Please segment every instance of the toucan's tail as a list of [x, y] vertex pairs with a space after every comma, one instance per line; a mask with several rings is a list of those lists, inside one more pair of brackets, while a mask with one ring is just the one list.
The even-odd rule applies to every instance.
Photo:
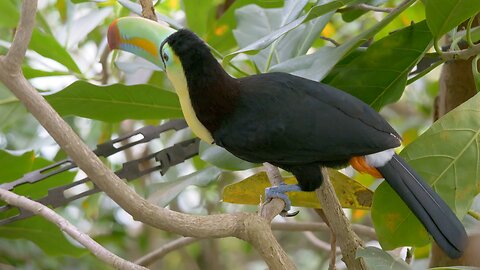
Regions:
[[400, 196], [409, 208], [422, 223], [442, 250], [451, 258], [457, 258], [461, 256], [467, 243], [467, 235], [464, 227], [449, 207], [429, 185], [425, 183], [422, 179], [402, 158], [395, 154], [384, 166], [377, 168], [391, 186]]

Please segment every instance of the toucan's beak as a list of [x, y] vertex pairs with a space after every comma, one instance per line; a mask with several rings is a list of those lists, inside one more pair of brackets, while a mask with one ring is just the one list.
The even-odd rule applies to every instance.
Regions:
[[163, 41], [176, 30], [160, 24], [153, 21], [138, 17], [125, 17], [114, 20], [109, 27], [107, 38], [110, 49], [118, 49], [130, 52], [149, 61], [163, 69], [164, 66], [159, 53], [160, 47]]

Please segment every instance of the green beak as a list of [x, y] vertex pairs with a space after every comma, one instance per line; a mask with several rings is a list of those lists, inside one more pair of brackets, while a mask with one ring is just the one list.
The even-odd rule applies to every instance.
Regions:
[[176, 31], [173, 29], [150, 20], [138, 17], [124, 17], [113, 21], [109, 27], [107, 38], [110, 49], [118, 49], [130, 52], [151, 62], [162, 69], [164, 69], [164, 65], [161, 59], [159, 51], [162, 43], [166, 38]]

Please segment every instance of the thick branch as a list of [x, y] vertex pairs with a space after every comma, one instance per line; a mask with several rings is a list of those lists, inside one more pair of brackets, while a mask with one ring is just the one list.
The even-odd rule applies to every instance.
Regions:
[[322, 167], [322, 172], [324, 181], [320, 187], [316, 190], [317, 196], [330, 226], [335, 235], [340, 247], [342, 251], [343, 259], [349, 269], [366, 269], [362, 260], [360, 259], [356, 259], [356, 252], [358, 248], [363, 246], [363, 242], [361, 240], [354, 232], [349, 221], [345, 215], [331, 183], [326, 169]]
[[0, 199], [11, 205], [24, 209], [41, 216], [58, 226], [63, 231], [91, 251], [92, 254], [107, 264], [117, 269], [147, 269], [143, 267], [121, 258], [110, 252], [91, 238], [86, 234], [80, 231], [72, 224], [49, 208], [37, 202], [31, 200], [23, 196], [18, 195], [14, 193], [0, 188]]

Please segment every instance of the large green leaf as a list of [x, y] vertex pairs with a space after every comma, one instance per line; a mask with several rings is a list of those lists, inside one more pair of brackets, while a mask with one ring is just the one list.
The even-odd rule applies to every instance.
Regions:
[[441, 36], [454, 28], [464, 21], [473, 16], [480, 11], [480, 1], [476, 0], [425, 0], [426, 19], [429, 27], [436, 39], [439, 39]]
[[81, 73], [81, 72], [77, 65], [66, 49], [58, 43], [58, 42], [54, 37], [35, 28], [32, 34], [32, 38], [30, 43], [29, 48], [35, 51], [41, 55], [45, 57], [50, 58], [64, 65], [68, 69], [73, 72], [77, 73]]
[[[197, 35], [202, 36], [208, 31], [216, 14], [215, 13], [216, 2], [209, 0], [183, 0], [184, 9], [188, 26], [188, 28], [195, 32]], [[200, 13], [203, 16], [199, 16]]]
[[423, 56], [425, 52], [429, 49], [432, 43], [432, 37], [425, 21], [423, 21], [400, 30], [372, 44], [364, 53], [342, 68], [340, 72], [330, 81], [331, 85], [336, 87], [361, 99], [374, 108], [378, 110], [385, 105], [399, 99], [403, 92], [407, 81], [408, 73]]
[[57, 256], [66, 255], [78, 257], [86, 253], [86, 250], [73, 245], [70, 241], [66, 239], [64, 235], [57, 226], [39, 216], [19, 221], [17, 221], [11, 224], [0, 226], [0, 238], [19, 239], [26, 239], [34, 243], [45, 252], [48, 256]]
[[410, 1], [400, 8], [395, 9], [395, 11], [388, 14], [384, 19], [373, 26], [342, 45], [337, 47], [330, 47], [326, 46], [322, 47], [312, 54], [308, 55], [302, 55], [291, 59], [274, 66], [269, 70], [272, 72], [285, 72], [313, 80], [317, 81], [321, 81], [340, 60], [352, 51], [371, 38], [391, 22], [402, 12], [411, 5], [415, 1]]
[[[446, 202], [460, 218], [464, 217], [469, 209], [475, 196], [480, 192], [480, 93], [447, 114], [437, 121], [423, 134], [403, 150], [401, 154], [409, 163], [433, 188]], [[383, 182], [375, 192], [372, 210], [372, 218], [380, 241], [383, 247], [390, 248], [407, 245], [424, 245], [427, 241], [424, 229], [411, 212], [390, 187]], [[417, 235], [417, 239], [406, 239], [413, 235]], [[395, 219], [396, 226], [389, 224]]]
[[[341, 204], [343, 208], [362, 209], [369, 209], [371, 205], [372, 201], [373, 192], [358, 182], [333, 169], [328, 170], [330, 179]], [[249, 177], [239, 182], [226, 186], [223, 192], [223, 201], [229, 203], [257, 205], [265, 193], [265, 189], [271, 185], [265, 172], [260, 172]], [[287, 192], [293, 206], [307, 207], [320, 209], [321, 207], [315, 192]], [[296, 184], [298, 183], [295, 177], [289, 177], [284, 179], [286, 184]]]
[[[14, 239], [23, 239], [31, 241], [41, 248], [47, 254], [52, 256], [63, 255], [79, 256], [86, 251], [75, 246], [65, 238], [60, 229], [51, 223], [40, 217], [34, 217], [25, 220], [19, 221], [6, 225], [0, 227], [0, 237]], [[0, 171], [0, 181], [5, 182], [12, 181], [21, 177], [28, 172], [50, 165], [52, 162], [39, 158], [35, 158], [33, 151], [25, 153], [21, 155], [13, 155], [5, 151], [0, 151], [0, 163], [4, 169]], [[46, 180], [32, 184], [25, 184], [14, 189], [15, 193], [35, 199], [45, 196], [50, 188], [69, 183], [73, 181], [75, 173], [71, 172], [63, 172], [61, 174], [51, 177]], [[15, 213], [7, 211], [0, 214], [0, 218], [5, 218]], [[0, 205], [5, 204], [0, 201]]]
[[199, 155], [201, 159], [217, 167], [227, 170], [232, 170], [236, 171], [240, 170], [244, 170], [252, 168], [259, 166], [259, 164], [256, 164], [245, 161], [238, 158], [223, 148], [216, 145], [211, 145], [201, 141], [199, 151]]
[[[249, 5], [237, 10], [236, 15], [238, 23], [238, 27], [234, 30], [235, 37], [241, 48], [246, 47], [272, 32], [274, 30], [282, 27], [299, 17], [308, 1], [287, 1], [283, 9], [268, 9], [262, 8], [256, 5]], [[263, 72], [267, 72], [269, 67], [297, 56], [305, 54], [330, 19], [333, 13], [331, 12], [310, 21], [299, 26], [278, 39], [257, 54], [249, 56], [255, 63], [258, 68]]]
[[227, 55], [225, 57], [223, 61], [226, 63], [234, 57], [240, 53], [253, 54], [265, 48], [271, 44], [276, 40], [284, 35], [302, 24], [314, 19], [320, 16], [336, 10], [337, 9], [355, 0], [335, 0], [324, 4], [315, 6], [309, 10], [309, 12], [293, 21], [280, 28], [273, 31], [269, 34], [261, 38], [253, 43], [248, 45], [241, 49]]
[[111, 122], [115, 122], [127, 119], [157, 119], [178, 118], [183, 117], [177, 96], [173, 93], [156, 87], [151, 85], [136, 85], [128, 86], [120, 84], [105, 86], [97, 86], [84, 81], [77, 81], [58, 93], [44, 96], [48, 101], [61, 115], [74, 115], [99, 120]]
[[405, 262], [400, 259], [394, 259], [391, 255], [380, 249], [375, 247], [367, 247], [358, 249], [356, 254], [357, 256], [363, 258], [365, 262], [369, 269], [382, 270], [407, 270], [412, 269]]
[[14, 27], [17, 25], [20, 16], [17, 7], [9, 0], [3, 0], [1, 5], [0, 12], [0, 26], [7, 27]]

